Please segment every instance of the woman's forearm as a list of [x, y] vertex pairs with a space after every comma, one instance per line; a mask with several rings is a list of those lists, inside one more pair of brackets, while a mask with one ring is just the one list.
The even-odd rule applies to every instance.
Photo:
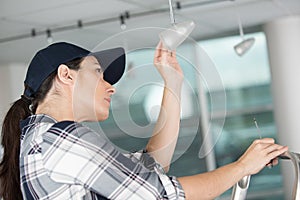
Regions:
[[164, 167], [165, 171], [168, 171], [169, 167], [175, 148], [177, 142], [180, 124], [180, 113], [181, 109], [180, 105], [181, 85], [183, 84], [179, 81], [171, 84], [167, 84], [164, 88], [163, 96], [161, 106], [161, 108], [158, 119], [153, 132], [153, 136], [150, 139], [147, 146], [147, 150], [155, 159], [159, 163]]
[[160, 113], [155, 127], [152, 135], [146, 148], [150, 154], [154, 157], [156, 161], [162, 165], [167, 172], [169, 167], [174, 151], [177, 141], [179, 131], [180, 115], [181, 108], [180, 107], [180, 103], [181, 89], [183, 81], [183, 72], [177, 60], [175, 51], [170, 51], [164, 48], [162, 42], [159, 42], [155, 52], [154, 59], [154, 64], [163, 79], [165, 84], [161, 106]]
[[242, 178], [246, 174], [242, 167], [238, 165], [238, 161], [233, 163], [229, 164], [219, 168], [213, 171], [201, 174], [190, 176], [182, 177], [178, 179], [182, 186], [185, 192], [187, 200], [204, 200], [213, 199], [217, 197], [223, 193], [231, 187]]
[[255, 140], [248, 148], [244, 154], [235, 162], [224, 166], [213, 171], [197, 175], [178, 178], [179, 182], [181, 183], [186, 195], [187, 199], [213, 199], [221, 194], [227, 190], [231, 187], [242, 178], [247, 175], [257, 174], [258, 172], [271, 162], [275, 164], [277, 163], [277, 157], [287, 151], [288, 147], [280, 145], [274, 143], [274, 139], [270, 138], [264, 138], [259, 140]]

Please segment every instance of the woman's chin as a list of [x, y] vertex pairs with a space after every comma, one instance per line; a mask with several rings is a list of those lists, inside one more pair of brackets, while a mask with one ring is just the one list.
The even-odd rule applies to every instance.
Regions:
[[108, 119], [109, 115], [109, 113], [100, 113], [102, 114], [97, 114], [97, 118], [96, 116], [97, 119], [95, 120], [99, 121], [103, 121], [107, 119]]

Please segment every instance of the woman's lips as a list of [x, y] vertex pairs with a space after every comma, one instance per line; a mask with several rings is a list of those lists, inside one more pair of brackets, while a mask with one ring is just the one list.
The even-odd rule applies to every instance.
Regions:
[[105, 98], [105, 99], [109, 104], [111, 102], [111, 98]]

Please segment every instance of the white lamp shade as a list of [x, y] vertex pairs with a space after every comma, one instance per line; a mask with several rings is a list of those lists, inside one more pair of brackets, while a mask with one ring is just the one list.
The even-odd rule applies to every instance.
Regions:
[[192, 21], [185, 21], [174, 25], [168, 29], [160, 33], [159, 36], [164, 46], [165, 47], [170, 50], [174, 50], [187, 38], [194, 28], [195, 27], [195, 23]]
[[249, 38], [247, 39], [246, 39], [242, 41], [234, 46], [235, 52], [240, 56], [244, 55], [253, 45], [255, 41], [255, 39], [253, 38]]

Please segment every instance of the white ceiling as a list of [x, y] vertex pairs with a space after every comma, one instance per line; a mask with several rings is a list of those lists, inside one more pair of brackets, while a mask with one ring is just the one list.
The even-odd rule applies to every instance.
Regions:
[[[52, 34], [54, 41], [69, 41], [80, 45], [87, 48], [92, 49], [100, 43], [104, 46], [122, 45], [126, 48], [142, 48], [155, 45], [158, 40], [158, 34], [162, 29], [170, 26], [169, 13], [167, 12], [168, 6], [168, 0], [49, 0], [28, 0], [24, 1], [14, 0], [0, 0], [0, 63], [15, 62], [29, 62], [35, 51], [47, 45], [45, 29], [55, 30]], [[191, 36], [195, 40], [223, 35], [230, 33], [238, 34], [237, 12], [239, 13], [245, 32], [259, 28], [262, 24], [275, 19], [290, 15], [300, 15], [300, 0], [238, 0], [234, 1], [226, 0], [177, 0], [181, 3], [182, 9], [173, 11], [178, 22], [190, 19], [195, 21], [196, 27]], [[120, 14], [126, 11], [130, 11], [131, 17], [125, 21], [127, 26], [125, 31], [121, 30], [119, 18]], [[14, 36], [26, 35], [30, 36], [31, 31], [33, 28], [42, 35], [5, 42], [3, 41]], [[55, 31], [62, 27], [71, 26], [76, 26], [78, 20], [82, 20], [83, 28], [75, 28], [71, 30], [59, 31]], [[149, 15], [135, 16], [139, 13], [143, 13], [164, 8], [165, 12], [160, 12]], [[106, 19], [114, 19], [109, 22], [92, 25], [87, 25], [88, 23]], [[174, 8], [177, 1], [173, 0]]]

